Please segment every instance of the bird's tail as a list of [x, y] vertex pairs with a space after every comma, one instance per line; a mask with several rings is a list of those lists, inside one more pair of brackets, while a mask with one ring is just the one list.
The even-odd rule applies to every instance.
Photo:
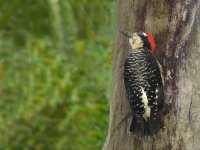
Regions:
[[151, 116], [147, 121], [143, 118], [142, 114], [134, 114], [131, 124], [130, 128], [130, 132], [134, 134], [137, 138], [141, 138], [145, 136], [152, 136], [158, 133], [160, 129], [166, 128], [165, 127], [164, 122], [162, 116], [162, 112], [159, 112], [159, 113], [155, 115], [157, 116], [153, 116], [153, 113]]

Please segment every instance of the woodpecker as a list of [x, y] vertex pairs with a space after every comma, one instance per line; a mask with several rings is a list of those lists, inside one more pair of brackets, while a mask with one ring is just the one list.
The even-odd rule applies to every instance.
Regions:
[[121, 31], [122, 34], [129, 38], [129, 42], [131, 46], [131, 48], [126, 59], [124, 67], [124, 82], [127, 96], [131, 109], [134, 113], [133, 114], [133, 118], [130, 127], [130, 132], [137, 136], [137, 137], [150, 136], [157, 134], [161, 128], [165, 128], [163, 120], [163, 114], [162, 112], [164, 103], [163, 94], [163, 86], [164, 82], [162, 72], [162, 68], [158, 61], [154, 58], [153, 54], [155, 50], [156, 45], [153, 37], [150, 32], [140, 32], [132, 33], [125, 31]]

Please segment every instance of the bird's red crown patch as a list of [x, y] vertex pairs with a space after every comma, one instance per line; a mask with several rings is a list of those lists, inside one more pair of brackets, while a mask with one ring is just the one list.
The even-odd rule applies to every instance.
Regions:
[[155, 41], [151, 33], [150, 32], [146, 32], [147, 36], [148, 36], [148, 40], [150, 44], [151, 48], [151, 52], [154, 53], [155, 51], [156, 46]]

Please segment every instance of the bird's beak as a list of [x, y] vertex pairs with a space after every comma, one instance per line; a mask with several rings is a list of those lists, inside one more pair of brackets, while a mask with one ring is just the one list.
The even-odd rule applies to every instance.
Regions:
[[122, 34], [130, 38], [134, 37], [132, 36], [134, 35], [130, 32], [126, 31], [120, 31]]

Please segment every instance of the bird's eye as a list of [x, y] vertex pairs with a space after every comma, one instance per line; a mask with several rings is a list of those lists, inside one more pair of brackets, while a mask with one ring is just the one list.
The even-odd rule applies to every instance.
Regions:
[[143, 32], [143, 34], [142, 32], [143, 36], [147, 36], [147, 34]]

